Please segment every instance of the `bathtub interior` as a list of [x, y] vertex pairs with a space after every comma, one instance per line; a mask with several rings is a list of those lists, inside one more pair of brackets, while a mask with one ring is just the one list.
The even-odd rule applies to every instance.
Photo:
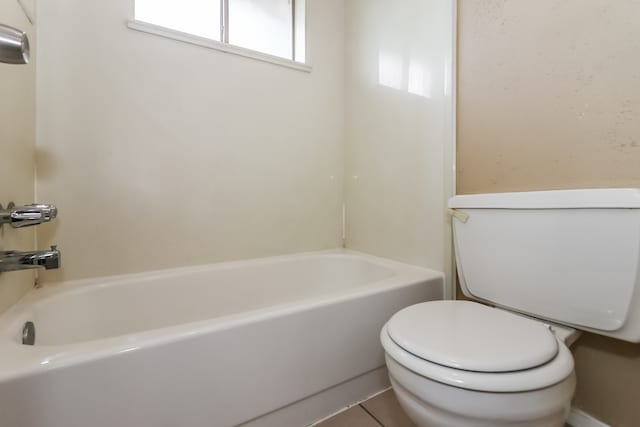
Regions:
[[36, 346], [64, 345], [132, 334], [194, 322], [220, 318], [232, 315], [326, 297], [351, 290], [355, 291], [393, 277], [398, 273], [392, 268], [381, 265], [363, 257], [345, 254], [323, 254], [272, 260], [231, 263], [199, 268], [174, 270], [116, 280], [90, 286], [77, 286], [31, 303], [22, 315], [20, 324], [15, 326], [14, 340], [19, 342], [23, 321], [30, 320], [36, 324]]

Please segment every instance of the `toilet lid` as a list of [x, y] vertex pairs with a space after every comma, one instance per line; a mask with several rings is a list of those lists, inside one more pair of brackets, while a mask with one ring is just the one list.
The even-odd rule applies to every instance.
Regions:
[[552, 332], [542, 323], [504, 311], [473, 302], [463, 301], [433, 301], [408, 307], [395, 314], [388, 322], [387, 329], [389, 336], [395, 343], [406, 351], [420, 358], [437, 364], [456, 369], [479, 372], [506, 372], [526, 370], [542, 365], [552, 360], [558, 354], [558, 344]]

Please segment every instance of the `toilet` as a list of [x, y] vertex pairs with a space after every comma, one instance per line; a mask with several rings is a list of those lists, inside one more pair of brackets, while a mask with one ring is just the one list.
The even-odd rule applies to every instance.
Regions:
[[462, 291], [471, 301], [432, 301], [408, 307], [395, 314], [381, 330], [381, 340], [391, 383], [400, 404], [418, 427], [560, 427], [564, 425], [576, 385], [573, 358], [569, 348], [582, 330], [636, 343], [640, 341], [640, 189], [598, 189], [594, 190], [572, 190], [454, 196], [450, 201], [458, 275]]

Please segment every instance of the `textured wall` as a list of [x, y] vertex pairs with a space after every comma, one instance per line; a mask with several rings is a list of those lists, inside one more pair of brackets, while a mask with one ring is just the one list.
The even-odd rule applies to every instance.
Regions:
[[636, 22], [640, 12], [640, 2], [629, 0], [548, 0], [536, 1], [498, 0], [461, 0], [460, 5], [459, 79], [458, 156], [459, 190], [469, 193], [534, 189], [577, 188], [620, 186], [640, 186], [640, 27]]
[[[509, 0], [459, 0], [458, 101], [458, 193], [469, 193], [536, 190], [542, 189], [640, 186], [640, 26], [636, 23], [640, 12], [640, 2], [633, 0], [549, 0], [531, 1]], [[586, 334], [574, 347], [578, 382], [575, 405], [614, 426], [637, 426], [640, 419], [637, 398], [640, 393], [640, 346]]]
[[64, 256], [63, 269], [44, 275], [48, 281], [118, 274], [337, 247], [341, 245], [341, 218], [343, 195], [343, 5], [342, 0], [310, 1], [308, 31], [314, 72], [307, 73], [130, 30], [124, 24], [132, 15], [132, 0], [99, 1], [63, 0], [39, 2], [39, 33], [42, 44], [39, 55], [37, 172], [39, 196], [59, 204], [60, 219], [37, 234], [41, 244], [59, 244]]
[[[16, 65], [0, 64], [0, 146], [2, 150], [0, 157], [0, 203], [5, 207], [11, 201], [22, 204], [34, 202], [34, 164], [33, 156], [35, 132], [35, 60], [28, 65]], [[20, 272], [0, 273], [0, 312], [5, 310], [33, 286], [34, 273], [29, 270]], [[16, 1], [1, 1], [0, 6], [0, 23], [18, 28], [28, 33], [33, 48], [36, 43], [34, 30]], [[32, 250], [34, 243], [34, 228], [15, 230], [5, 225], [0, 232], [0, 250]]]

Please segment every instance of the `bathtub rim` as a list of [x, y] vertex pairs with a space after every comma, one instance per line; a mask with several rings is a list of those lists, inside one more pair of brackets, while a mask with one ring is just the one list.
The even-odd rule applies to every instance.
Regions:
[[[161, 346], [282, 316], [290, 315], [381, 293], [390, 292], [397, 288], [411, 286], [440, 279], [440, 286], [444, 287], [444, 273], [426, 268], [403, 263], [347, 249], [333, 249], [254, 259], [224, 262], [130, 274], [77, 280], [52, 284], [40, 289], [33, 289], [8, 310], [0, 315], [0, 383], [70, 366], [127, 353]], [[367, 260], [395, 271], [396, 275], [355, 288], [330, 294], [217, 317], [132, 333], [65, 344], [26, 346], [21, 344], [16, 334], [29, 316], [29, 310], [34, 304], [71, 292], [83, 291], [87, 288], [125, 285], [129, 282], [149, 280], [169, 274], [175, 276], [187, 273], [205, 272], [214, 269], [232, 269], [251, 263], [266, 264], [321, 255], [351, 256]]]

